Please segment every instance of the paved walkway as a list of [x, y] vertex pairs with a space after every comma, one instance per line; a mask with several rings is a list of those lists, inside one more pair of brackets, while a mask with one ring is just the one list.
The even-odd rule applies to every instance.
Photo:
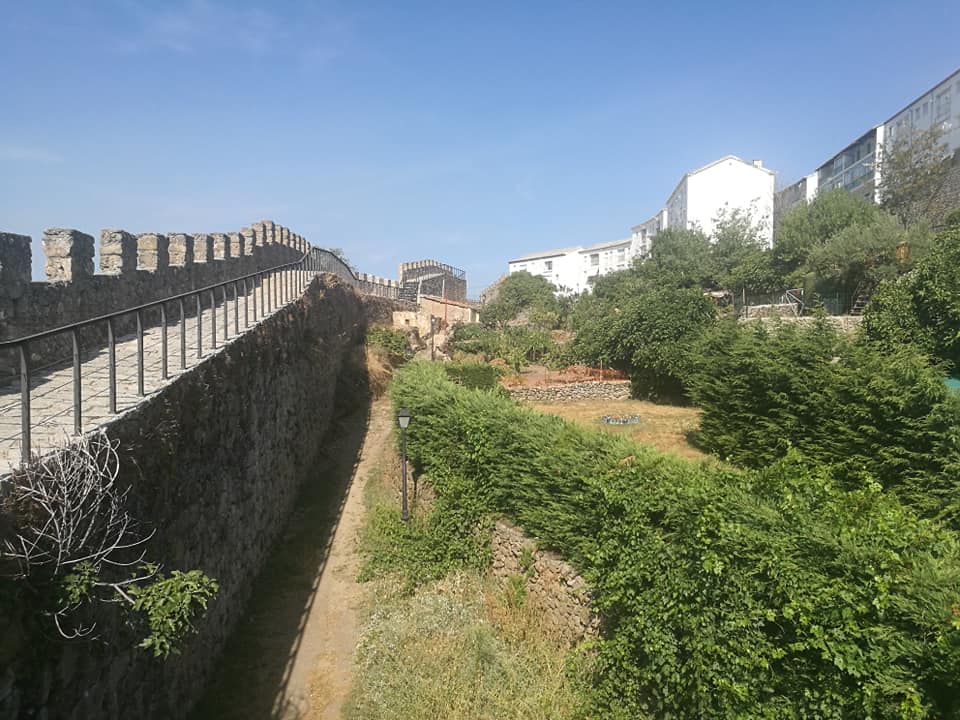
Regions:
[[[197, 318], [188, 316], [184, 325], [177, 316], [176, 302], [168, 307], [168, 380], [162, 379], [162, 332], [159, 324], [144, 331], [144, 396], [138, 396], [137, 342], [135, 333], [119, 337], [116, 344], [117, 414], [123, 413], [162, 388], [181, 374], [217, 352], [245, 331], [245, 304], [249, 303], [249, 328], [261, 322], [261, 289], [257, 288], [236, 301], [230, 296], [225, 304], [217, 291], [216, 328], [212, 320], [209, 297], [205, 297], [201, 322], [200, 352], [198, 356]], [[72, 361], [65, 364], [32, 373], [30, 385], [31, 435], [32, 454], [42, 454], [69, 441], [74, 434], [73, 381]], [[81, 353], [82, 428], [85, 433], [117, 416], [109, 413], [109, 356], [107, 347]], [[21, 385], [17, 380], [0, 388], [0, 476], [21, 465]], [[181, 335], [186, 347], [185, 368], [181, 370]], [[293, 295], [298, 298], [305, 285], [298, 280]], [[266, 311], [267, 317], [275, 313], [275, 309]], [[253, 321], [255, 303], [257, 323]]]

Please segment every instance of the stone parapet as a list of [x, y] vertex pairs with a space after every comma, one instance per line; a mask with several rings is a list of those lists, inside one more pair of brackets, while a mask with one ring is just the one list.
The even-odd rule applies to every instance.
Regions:
[[[100, 272], [94, 272], [94, 238], [75, 229], [53, 228], [44, 231], [42, 245], [46, 258], [47, 281], [31, 281], [31, 237], [0, 232], [0, 341], [11, 340], [174, 296], [299, 259], [304, 253], [290, 245], [280, 245], [278, 227], [269, 220], [269, 236], [261, 223], [261, 244], [257, 253], [255, 226], [231, 233], [142, 233], [136, 235], [122, 229], [106, 229], [100, 232]], [[30, 343], [31, 359], [36, 367], [71, 358], [70, 339], [67, 334]], [[105, 328], [89, 328], [82, 331], [83, 346], [88, 349], [104, 343]], [[17, 365], [10, 351], [0, 353], [0, 384]], [[130, 318], [117, 322], [116, 332], [128, 331]]]

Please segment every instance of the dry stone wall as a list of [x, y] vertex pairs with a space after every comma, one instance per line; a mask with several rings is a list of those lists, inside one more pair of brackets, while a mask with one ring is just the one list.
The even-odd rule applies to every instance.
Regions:
[[592, 607], [591, 599], [586, 582], [571, 565], [553, 553], [537, 549], [535, 541], [527, 537], [521, 530], [502, 521], [498, 521], [493, 530], [491, 540], [493, 575], [505, 585], [511, 578], [519, 578], [533, 601], [544, 613], [549, 623], [574, 643], [589, 636], [597, 636], [600, 624], [599, 617]]
[[586, 381], [539, 387], [523, 387], [509, 388], [510, 395], [518, 399], [539, 402], [560, 402], [593, 399], [621, 400], [630, 398], [630, 382], [626, 380], [609, 380], [605, 381]]
[[134, 514], [157, 530], [148, 547], [150, 558], [163, 562], [167, 570], [199, 568], [220, 582], [219, 594], [182, 654], [162, 661], [132, 647], [132, 638], [119, 631], [105, 634], [101, 642], [61, 646], [39, 642], [24, 629], [25, 609], [6, 615], [0, 610], [0, 717], [70, 720], [130, 718], [173, 719], [186, 717], [202, 690], [229, 635], [242, 615], [252, 584], [293, 507], [304, 482], [326, 482], [315, 474], [346, 360], [362, 342], [365, 319], [360, 299], [351, 287], [330, 275], [315, 279], [301, 298], [211, 354], [206, 360], [107, 425], [108, 435], [119, 443], [122, 482], [132, 488], [129, 503]]

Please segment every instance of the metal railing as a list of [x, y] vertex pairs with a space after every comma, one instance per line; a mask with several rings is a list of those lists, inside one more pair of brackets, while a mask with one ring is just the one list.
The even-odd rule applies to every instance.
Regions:
[[[32, 446], [31, 437], [31, 344], [59, 335], [69, 335], [72, 348], [72, 405], [74, 434], [82, 435], [83, 383], [80, 330], [105, 326], [108, 376], [108, 408], [110, 416], [117, 414], [117, 328], [121, 319], [133, 317], [136, 323], [136, 395], [145, 398], [144, 347], [145, 319], [148, 313], [159, 314], [160, 342], [160, 374], [163, 381], [170, 379], [170, 360], [178, 361], [181, 372], [187, 368], [187, 313], [195, 310], [196, 326], [196, 356], [198, 360], [204, 356], [204, 321], [209, 321], [210, 351], [218, 348], [217, 328], [222, 319], [222, 345], [230, 338], [229, 300], [233, 300], [233, 318], [234, 338], [241, 334], [241, 299], [243, 304], [243, 330], [288, 302], [298, 297], [313, 275], [319, 272], [332, 272], [343, 277], [341, 268], [330, 267], [323, 254], [312, 249], [297, 260], [152, 302], [0, 343], [0, 352], [15, 352], [19, 362], [21, 463], [30, 463]], [[178, 328], [179, 348], [171, 353], [168, 334], [171, 328]], [[222, 316], [218, 318], [218, 295], [222, 305]], [[173, 324], [169, 311], [176, 307]]]

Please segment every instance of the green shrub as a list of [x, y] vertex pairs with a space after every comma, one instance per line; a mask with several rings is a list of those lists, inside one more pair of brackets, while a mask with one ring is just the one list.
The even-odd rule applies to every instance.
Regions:
[[689, 378], [695, 366], [692, 351], [694, 345], [714, 320], [717, 311], [713, 304], [700, 290], [665, 288], [641, 293], [579, 332], [575, 343], [580, 355], [593, 364], [603, 363], [630, 373], [633, 396], [643, 399], [681, 401], [686, 398]]
[[864, 333], [886, 351], [907, 343], [916, 344], [923, 351], [946, 363], [951, 370], [960, 369], [960, 253], [960, 225], [955, 225], [937, 235], [927, 255], [920, 259], [913, 270], [902, 278], [887, 281], [880, 286], [866, 309], [864, 317]]
[[458, 385], [474, 389], [493, 389], [499, 387], [498, 380], [502, 372], [498, 367], [486, 363], [472, 362], [452, 362], [443, 365], [444, 370], [449, 378]]
[[926, 516], [939, 513], [958, 493], [955, 468], [960, 458], [960, 401], [945, 388], [942, 372], [908, 345], [882, 354], [869, 344], [851, 341], [822, 320], [805, 329], [791, 324], [743, 329], [733, 322], [721, 325], [701, 346], [699, 368], [693, 380], [693, 398], [702, 409], [699, 439], [705, 448], [738, 465], [760, 468], [784, 456], [792, 446], [816, 463], [833, 466], [835, 475], [854, 488], [874, 481], [897, 492]]
[[436, 515], [456, 510], [461, 538], [491, 515], [506, 515], [587, 572], [605, 623], [592, 668], [591, 717], [816, 718], [953, 718], [960, 710], [960, 553], [956, 535], [922, 519], [875, 485], [845, 492], [826, 470], [813, 470], [794, 453], [764, 471], [737, 471], [715, 463], [694, 463], [538, 414], [494, 393], [456, 388], [438, 367], [413, 362], [393, 382], [393, 401], [413, 411], [407, 446], [410, 459], [429, 475], [437, 494]]
[[382, 326], [372, 326], [367, 328], [366, 341], [369, 346], [381, 349], [385, 354], [393, 360], [402, 362], [412, 356], [406, 336], [402, 331]]

